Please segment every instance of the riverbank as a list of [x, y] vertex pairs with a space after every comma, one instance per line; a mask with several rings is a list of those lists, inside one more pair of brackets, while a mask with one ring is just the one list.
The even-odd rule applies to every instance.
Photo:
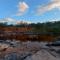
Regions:
[[39, 33], [27, 32], [3, 32], [1, 33], [0, 34], [0, 40], [9, 40], [10, 39], [11, 40], [16, 39], [14, 40], [27, 41], [52, 41], [59, 36], [55, 36], [52, 34], [43, 33]]

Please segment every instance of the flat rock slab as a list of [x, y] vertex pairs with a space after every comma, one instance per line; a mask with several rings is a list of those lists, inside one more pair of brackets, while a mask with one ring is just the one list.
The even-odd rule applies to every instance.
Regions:
[[26, 58], [25, 60], [60, 60], [59, 58], [53, 56], [47, 51], [42, 49], [42, 50], [39, 51], [33, 55]]

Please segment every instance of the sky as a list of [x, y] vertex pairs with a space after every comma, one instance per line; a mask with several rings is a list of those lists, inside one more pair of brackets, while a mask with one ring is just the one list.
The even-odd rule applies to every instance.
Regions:
[[16, 23], [22, 21], [30, 23], [33, 22], [31, 23], [43, 22], [56, 21], [60, 21], [60, 0], [0, 0], [0, 22], [5, 22], [12, 23]]

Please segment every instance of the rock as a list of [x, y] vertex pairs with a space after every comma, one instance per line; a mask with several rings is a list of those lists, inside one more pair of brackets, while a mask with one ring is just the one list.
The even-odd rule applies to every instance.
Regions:
[[48, 52], [44, 50], [41, 50], [39, 51], [35, 54], [31, 56], [29, 56], [24, 60], [60, 60], [60, 59], [57, 58], [53, 56]]
[[9, 47], [9, 45], [5, 44], [0, 44], [0, 51], [1, 51]]
[[18, 57], [16, 53], [11, 53], [7, 55], [6, 55], [4, 60], [19, 60], [20, 59], [19, 55]]

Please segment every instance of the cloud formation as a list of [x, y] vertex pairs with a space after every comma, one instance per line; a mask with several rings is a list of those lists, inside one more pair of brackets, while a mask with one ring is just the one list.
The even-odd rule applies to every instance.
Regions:
[[44, 6], [40, 7], [38, 7], [36, 12], [38, 13], [36, 14], [40, 14], [39, 15], [51, 10], [55, 8], [60, 9], [60, 0], [50, 0], [52, 1], [48, 4]]
[[51, 19], [47, 21], [44, 22], [50, 22], [54, 23], [55, 22], [60, 21], [60, 19]]
[[9, 23], [9, 24], [17, 22], [15, 21], [17, 20], [10, 18], [3, 18], [5, 19], [0, 19], [0, 23], [5, 23], [5, 22]]
[[5, 19], [0, 19], [0, 23], [3, 23], [7, 22], [9, 24], [30, 24], [31, 22], [30, 21], [20, 20], [16, 20], [12, 18], [3, 18]]
[[29, 8], [28, 4], [27, 4], [24, 2], [19, 2], [18, 7], [18, 11], [17, 15], [19, 16], [24, 14], [27, 10]]

